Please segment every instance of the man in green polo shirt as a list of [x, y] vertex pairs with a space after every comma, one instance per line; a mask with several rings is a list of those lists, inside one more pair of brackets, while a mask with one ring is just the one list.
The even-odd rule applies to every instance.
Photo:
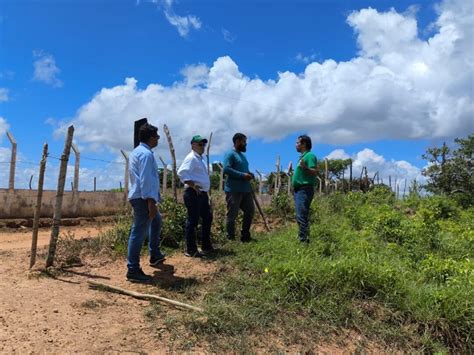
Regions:
[[[314, 186], [316, 181], [317, 169], [317, 161], [316, 157], [311, 151], [312, 145], [311, 138], [305, 134], [298, 137], [296, 144], [296, 150], [301, 153], [292, 178], [292, 184], [294, 192], [294, 198], [297, 222], [299, 227], [298, 239], [302, 242], [309, 243], [309, 215], [310, 207], [314, 194]], [[292, 165], [288, 170], [292, 171]]]

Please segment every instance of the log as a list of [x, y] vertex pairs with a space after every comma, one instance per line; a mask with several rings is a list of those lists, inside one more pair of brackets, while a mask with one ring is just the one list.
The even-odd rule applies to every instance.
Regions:
[[201, 308], [170, 299], [163, 297], [155, 295], [149, 294], [145, 294], [125, 289], [115, 286], [95, 281], [91, 280], [87, 280], [87, 283], [92, 287], [98, 287], [108, 291], [116, 292], [122, 294], [134, 297], [134, 298], [148, 300], [156, 300], [165, 303], [173, 305], [179, 307], [199, 312], [203, 312], [205, 311]]

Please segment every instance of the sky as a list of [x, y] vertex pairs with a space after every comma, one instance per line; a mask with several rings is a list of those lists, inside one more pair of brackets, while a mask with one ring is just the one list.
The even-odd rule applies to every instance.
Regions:
[[[275, 169], [276, 156], [280, 155], [283, 168], [299, 157], [294, 144], [299, 134], [309, 134], [313, 141], [313, 151], [318, 158], [353, 158], [355, 173], [366, 166], [370, 174], [420, 180], [425, 161], [421, 157], [427, 148], [474, 132], [474, 6], [471, 0], [412, 1], [314, 0], [243, 0], [239, 1], [219, 0], [0, 0], [0, 189], [8, 186], [10, 144], [5, 133], [9, 131], [18, 143], [15, 187], [28, 188], [30, 177], [35, 188], [43, 144], [49, 143], [50, 156], [48, 160], [45, 187], [53, 190], [57, 183], [59, 157], [62, 153], [67, 127], [72, 124], [75, 128], [74, 141], [81, 153], [80, 190], [91, 190], [96, 176], [98, 189], [117, 188], [124, 179], [124, 162], [120, 150], [131, 151], [133, 147], [133, 121], [145, 117], [159, 128], [162, 137], [155, 154], [170, 164], [171, 160], [163, 129], [164, 123], [170, 128], [179, 163], [190, 150], [190, 138], [197, 133], [207, 137], [213, 132], [210, 161], [219, 161], [231, 147], [233, 133], [242, 132], [249, 136], [247, 155], [251, 169], [267, 173]], [[70, 188], [74, 161], [70, 158], [66, 188]]]

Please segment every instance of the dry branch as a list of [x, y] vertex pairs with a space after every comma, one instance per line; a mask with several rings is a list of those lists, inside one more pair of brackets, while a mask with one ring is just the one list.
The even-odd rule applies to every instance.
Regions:
[[126, 295], [131, 296], [135, 298], [147, 300], [156, 300], [165, 303], [173, 305], [179, 307], [200, 312], [205, 311], [201, 308], [163, 297], [155, 295], [141, 293], [125, 289], [115, 286], [95, 281], [89, 280], [87, 282], [91, 287], [95, 287], [102, 288], [103, 290], [115, 292]]
[[166, 135], [168, 142], [172, 160], [172, 187], [174, 199], [177, 203], [177, 188], [176, 184], [177, 168], [176, 163], [175, 150], [173, 144], [171, 135], [169, 130], [166, 124], [164, 126], [164, 131]]

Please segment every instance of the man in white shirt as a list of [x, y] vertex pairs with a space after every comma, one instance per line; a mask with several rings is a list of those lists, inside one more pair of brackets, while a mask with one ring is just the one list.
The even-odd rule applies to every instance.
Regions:
[[[208, 141], [199, 135], [194, 135], [191, 141], [191, 151], [186, 157], [178, 170], [178, 175], [181, 181], [185, 184], [184, 201], [188, 214], [185, 227], [186, 250], [185, 255], [191, 257], [202, 257], [214, 250], [211, 241], [210, 236], [212, 220], [212, 214], [210, 208], [208, 192], [210, 188], [210, 181], [206, 162], [203, 157], [205, 146]], [[196, 242], [196, 229], [200, 216], [202, 219], [202, 252], [199, 252]]]

